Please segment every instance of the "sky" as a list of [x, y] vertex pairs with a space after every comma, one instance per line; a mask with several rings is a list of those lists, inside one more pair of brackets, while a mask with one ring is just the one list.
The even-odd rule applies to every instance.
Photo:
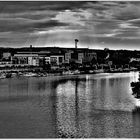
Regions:
[[104, 49], [104, 48], [115, 49], [126, 49], [139, 50], [140, 46], [140, 1], [83, 1], [10, 1], [0, 1], [0, 47], [29, 47], [31, 44], [34, 47], [67, 47], [74, 48], [74, 40], [77, 39], [79, 40], [78, 45], [79, 48]]

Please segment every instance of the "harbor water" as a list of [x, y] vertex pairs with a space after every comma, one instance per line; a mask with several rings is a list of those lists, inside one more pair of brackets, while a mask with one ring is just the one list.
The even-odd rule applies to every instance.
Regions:
[[138, 72], [131, 72], [129, 73], [107, 73], [87, 75], [79, 75], [38, 77], [24, 77], [4, 79], [0, 79], [0, 138], [140, 138], [140, 113], [134, 109], [138, 105], [135, 98], [132, 95], [130, 84], [133, 81], [137, 81], [138, 77]]

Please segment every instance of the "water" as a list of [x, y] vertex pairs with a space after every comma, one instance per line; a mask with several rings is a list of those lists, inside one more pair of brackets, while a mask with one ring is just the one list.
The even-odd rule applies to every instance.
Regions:
[[100, 74], [89, 75], [73, 76], [67, 76], [59, 77], [61, 76], [51, 77], [43, 77], [37, 78], [33, 77], [29, 78], [22, 78], [4, 79], [0, 80], [0, 138], [85, 138], [140, 138], [140, 113], [134, 110], [136, 106], [136, 99], [131, 95], [132, 93], [130, 85], [131, 81], [137, 81], [138, 77], [138, 72], [130, 72], [132, 73]]

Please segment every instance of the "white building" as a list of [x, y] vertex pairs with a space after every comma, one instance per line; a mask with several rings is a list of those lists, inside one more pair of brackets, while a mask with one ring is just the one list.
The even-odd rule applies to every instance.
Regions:
[[51, 62], [50, 57], [48, 56], [46, 56], [45, 59], [46, 64], [50, 64]]
[[14, 56], [14, 60], [16, 57], [17, 61], [17, 64], [19, 64], [22, 65], [20, 64], [24, 65], [37, 66], [39, 66], [39, 58], [38, 54], [32, 54], [28, 53], [30, 54], [26, 53], [18, 53], [20, 54], [15, 54]]

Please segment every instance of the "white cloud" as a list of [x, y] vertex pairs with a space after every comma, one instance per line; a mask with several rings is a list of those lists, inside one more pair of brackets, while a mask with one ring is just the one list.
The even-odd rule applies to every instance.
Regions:
[[91, 13], [88, 13], [90, 12], [83, 10], [78, 11], [80, 12], [73, 12], [69, 10], [65, 10], [64, 12], [59, 12], [56, 16], [56, 17], [51, 19], [56, 20], [57, 20], [61, 22], [68, 23], [76, 24], [77, 26], [77, 24], [83, 26], [85, 25], [86, 20], [87, 20], [91, 17]]
[[107, 33], [109, 34], [104, 34], [105, 37], [112, 37], [116, 35], [115, 33]]
[[53, 29], [45, 31], [38, 31], [33, 34], [37, 34], [39, 35], [50, 34], [59, 33], [66, 32], [73, 32], [71, 33], [76, 32], [80, 31], [78, 30], [74, 30], [68, 29], [64, 29], [58, 28], [60, 29]]
[[130, 23], [121, 23], [120, 26], [120, 28], [125, 28], [132, 29], [136, 29], [140, 27], [134, 26]]

